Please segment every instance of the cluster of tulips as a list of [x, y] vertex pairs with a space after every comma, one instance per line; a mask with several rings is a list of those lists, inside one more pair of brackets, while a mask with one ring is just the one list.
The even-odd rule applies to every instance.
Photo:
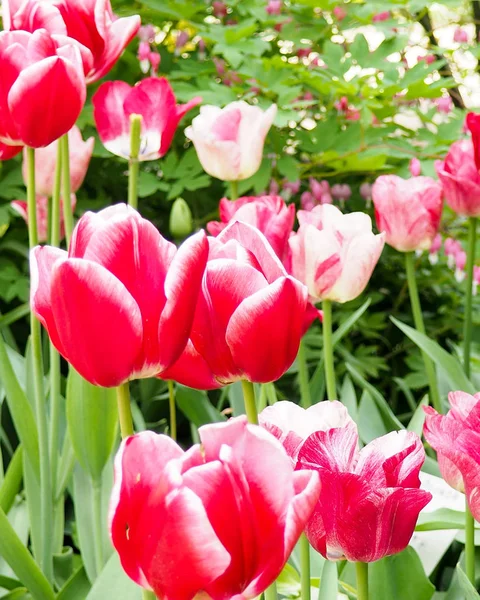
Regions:
[[[415, 251], [430, 250], [439, 230], [444, 196], [455, 212], [470, 218], [471, 244], [468, 250], [465, 372], [469, 375], [469, 336], [476, 218], [480, 213], [480, 117], [470, 114], [467, 121], [472, 137], [455, 143], [438, 171], [441, 183], [425, 176], [403, 180], [393, 175], [380, 176], [371, 190], [379, 233], [375, 235], [369, 215], [359, 212], [345, 214], [329, 203], [298, 211], [278, 195], [236, 198], [237, 182], [256, 173], [261, 163], [264, 141], [277, 112], [274, 104], [266, 111], [239, 101], [225, 107], [203, 106], [186, 131], [206, 172], [232, 184], [232, 197], [220, 200], [220, 218], [176, 247], [136, 210], [138, 162], [158, 159], [167, 152], [181, 118], [202, 101], [199, 97], [179, 106], [166, 78], [148, 77], [132, 88], [122, 81], [103, 83], [92, 98], [99, 136], [108, 150], [130, 161], [129, 202], [82, 215], [73, 230], [72, 209], [92, 152], [93, 140], [83, 141], [74, 124], [85, 102], [86, 84], [98, 80], [109, 70], [140, 26], [139, 18], [114, 19], [108, 0], [3, 1], [5, 32], [0, 33], [0, 70], [6, 74], [0, 90], [0, 158], [9, 159], [24, 148], [28, 203], [16, 205], [28, 222], [30, 237], [32, 340], [35, 379], [42, 378], [39, 322], [47, 329], [52, 345], [82, 377], [95, 386], [117, 387], [122, 441], [116, 460], [109, 521], [111, 539], [126, 573], [149, 594], [170, 600], [225, 599], [276, 598], [275, 583], [298, 540], [307, 550], [302, 569], [308, 570], [308, 542], [329, 561], [348, 560], [357, 563], [358, 600], [369, 598], [365, 564], [401, 551], [409, 544], [419, 513], [432, 497], [420, 487], [419, 472], [426, 456], [419, 436], [405, 431], [393, 432], [359, 449], [357, 427], [337, 398], [332, 346], [332, 303], [350, 302], [364, 291], [386, 242], [404, 254], [416, 328], [425, 334], [415, 278]], [[128, 395], [128, 381], [154, 376], [200, 389], [216, 389], [241, 380], [247, 415], [199, 428], [200, 443], [185, 451], [172, 438], [146, 431], [134, 434]], [[424, 355], [433, 408], [426, 407], [425, 438], [438, 453], [440, 470], [449, 484], [465, 493], [472, 516], [480, 519], [479, 397], [456, 391], [450, 396], [451, 410], [445, 417], [432, 361]], [[291, 402], [279, 402], [257, 414], [254, 386], [280, 379], [296, 360], [303, 335], [318, 316], [322, 321], [327, 402], [303, 398], [304, 409]], [[43, 420], [45, 398], [37, 393], [37, 419]], [[63, 182], [63, 221], [60, 216], [60, 178]], [[47, 196], [54, 196], [52, 215], [47, 215]], [[41, 479], [49, 467], [46, 456], [40, 466]], [[60, 249], [61, 226], [69, 249]], [[301, 598], [310, 598], [309, 577]], [[48, 237], [54, 244], [40, 246]]]

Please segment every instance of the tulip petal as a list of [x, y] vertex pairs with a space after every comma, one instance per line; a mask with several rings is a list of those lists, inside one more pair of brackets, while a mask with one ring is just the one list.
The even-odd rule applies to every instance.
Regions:
[[129, 133], [130, 123], [125, 113], [124, 104], [132, 89], [128, 84], [122, 81], [111, 81], [101, 85], [93, 96], [92, 101], [94, 108], [94, 118], [97, 129], [102, 142], [108, 150], [116, 155], [128, 158], [130, 154], [129, 139]]
[[198, 353], [190, 340], [189, 340], [183, 352], [178, 360], [170, 367], [161, 373], [161, 378], [165, 380], [172, 380], [189, 387], [199, 390], [210, 390], [219, 388], [221, 385], [215, 378], [213, 373], [204, 358]]
[[358, 449], [358, 432], [355, 423], [351, 422], [342, 427], [334, 428], [323, 431], [317, 431], [309, 436], [304, 442], [299, 451], [297, 461], [297, 468], [318, 470], [319, 469], [331, 470], [333, 472], [340, 472], [353, 470], [356, 460], [356, 456]]
[[11, 145], [4, 144], [0, 142], [0, 161], [8, 160], [19, 154], [22, 150], [24, 148], [20, 145], [15, 146]]

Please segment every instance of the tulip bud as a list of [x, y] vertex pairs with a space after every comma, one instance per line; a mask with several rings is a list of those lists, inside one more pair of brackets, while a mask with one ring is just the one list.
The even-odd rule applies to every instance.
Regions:
[[169, 228], [172, 235], [175, 239], [184, 239], [193, 231], [193, 219], [191, 211], [186, 201], [182, 198], [177, 198], [173, 203], [170, 215]]

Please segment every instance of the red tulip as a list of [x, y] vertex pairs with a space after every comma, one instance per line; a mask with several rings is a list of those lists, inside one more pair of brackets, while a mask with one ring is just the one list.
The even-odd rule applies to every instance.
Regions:
[[443, 204], [443, 191], [440, 184], [429, 177], [413, 177], [406, 180], [394, 175], [384, 175], [379, 177], [373, 185], [372, 196], [375, 209], [375, 215], [378, 229], [385, 232], [387, 243], [400, 252], [429, 249], [439, 229]]
[[[75, 125], [68, 133], [69, 140], [70, 162], [71, 191], [74, 193], [78, 191], [85, 177], [93, 151], [95, 139], [91, 137], [84, 142], [82, 136], [80, 129]], [[57, 158], [58, 140], [46, 147], [38, 150], [35, 152], [35, 173], [36, 193], [39, 195], [52, 196], [53, 191]], [[24, 153], [23, 167], [22, 171], [25, 184], [27, 180], [27, 163], [25, 154]]]
[[372, 562], [405, 549], [412, 535], [420, 510], [426, 506], [431, 498], [431, 493], [419, 489], [419, 472], [426, 456], [420, 439], [415, 433], [405, 431], [393, 432], [377, 439], [358, 451], [358, 435], [355, 425], [348, 424], [343, 427], [315, 432], [303, 443], [298, 453], [296, 468], [316, 470], [320, 475], [321, 491], [318, 503], [306, 528], [306, 534], [313, 547], [329, 560], [346, 559], [350, 561]]
[[73, 40], [62, 36], [50, 36], [44, 29], [31, 33], [22, 31], [0, 32], [0, 71], [2, 75], [2, 86], [0, 86], [0, 141], [14, 146], [25, 145], [36, 148], [48, 145], [72, 128], [82, 109], [86, 98], [86, 88], [83, 68], [84, 62], [92, 59], [89, 51]]
[[196, 97], [184, 105], [177, 105], [176, 100], [169, 82], [164, 78], [151, 77], [143, 80], [133, 87], [122, 81], [114, 81], [103, 83], [93, 97], [94, 113], [95, 122], [102, 142], [108, 150], [114, 154], [128, 159], [130, 155], [130, 115], [137, 114], [142, 116], [142, 128], [139, 161], [155, 160], [166, 154], [170, 146], [177, 127], [181, 119], [188, 111], [201, 102], [201, 98]]
[[440, 414], [430, 407], [424, 407], [426, 418], [424, 429], [424, 436], [427, 441], [437, 452], [438, 462], [441, 473], [446, 482], [453, 488], [466, 494], [467, 501], [471, 512], [476, 520], [480, 520], [480, 393], [473, 395], [458, 391], [452, 392], [448, 396], [451, 408], [445, 416]]
[[158, 598], [185, 600], [202, 597], [220, 599], [243, 600], [255, 598], [271, 584], [281, 572], [312, 511], [319, 494], [318, 475], [307, 471], [295, 471], [279, 442], [260, 427], [248, 424], [244, 416], [225, 423], [205, 426], [199, 429], [201, 443], [185, 452], [167, 436], [144, 431], [123, 441], [115, 461], [115, 482], [110, 505], [110, 526], [111, 538], [126, 574], [142, 587], [153, 590]]
[[[38, 240], [40, 243], [48, 241], [48, 196], [37, 195], [36, 200], [36, 208], [37, 226]], [[19, 214], [20, 214], [28, 225], [28, 215], [27, 202], [22, 200], [15, 200], [11, 202], [12, 208]], [[63, 209], [60, 212], [60, 236], [62, 240], [65, 235]], [[72, 212], [74, 211], [76, 204], [76, 198], [75, 194], [71, 194], [71, 200]], [[61, 206], [63, 206], [63, 200], [60, 198]]]
[[3, 161], [11, 159], [22, 151], [22, 146], [20, 145], [16, 146], [0, 143], [0, 161]]
[[46, 246], [33, 249], [31, 256], [32, 285], [31, 290], [31, 308], [46, 328], [55, 347], [85, 379], [94, 384], [107, 387], [116, 386], [130, 379], [153, 376], [172, 365], [179, 357], [187, 342], [208, 252], [208, 245], [203, 232], [191, 237], [178, 249], [163, 238], [150, 222], [142, 218], [134, 209], [121, 204], [104, 209], [97, 214], [87, 213], [80, 219], [74, 231], [68, 254], [64, 251]]
[[288, 239], [292, 231], [295, 218], [295, 204], [286, 205], [282, 197], [277, 195], [254, 197], [242, 197], [235, 201], [231, 201], [226, 198], [221, 199], [219, 204], [220, 222], [212, 221], [207, 224], [207, 229], [211, 235], [216, 236], [233, 220], [241, 221], [249, 224], [260, 230], [265, 236], [280, 260], [284, 261], [288, 252]]
[[110, 0], [84, 0], [72, 2], [71, 0], [3, 0], [3, 22], [5, 30], [23, 30], [31, 32], [40, 29], [45, 29], [53, 34], [60, 34], [75, 39], [91, 51], [93, 60], [86, 71], [87, 83], [96, 81], [104, 76], [113, 66], [125, 48], [136, 34], [140, 26], [140, 19], [139, 15], [123, 18], [116, 18], [111, 7]]
[[474, 151], [474, 159], [478, 171], [480, 168], [480, 114], [472, 113], [468, 113], [465, 122], [467, 127], [471, 134]]
[[327, 204], [314, 207], [311, 211], [298, 211], [297, 215], [300, 225], [298, 232], [289, 239], [292, 256], [292, 272], [295, 277], [307, 285], [311, 298], [316, 301], [325, 299], [343, 303], [356, 298], [365, 288], [382, 251], [384, 244], [384, 234], [374, 235], [372, 231], [371, 219], [366, 213], [356, 212], [344, 215], [336, 207]]

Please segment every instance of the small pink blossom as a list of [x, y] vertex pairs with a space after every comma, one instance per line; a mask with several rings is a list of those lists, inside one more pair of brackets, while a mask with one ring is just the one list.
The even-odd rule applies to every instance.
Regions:
[[302, 193], [300, 201], [302, 209], [305, 211], [311, 211], [316, 205], [315, 199], [313, 195], [310, 191], [306, 191]]
[[298, 57], [298, 58], [303, 59], [301, 58], [306, 58], [310, 55], [311, 51], [312, 51], [310, 47], [308, 48], [299, 48], [296, 53]]
[[334, 184], [331, 189], [331, 194], [334, 199], [341, 201], [345, 201], [350, 198], [352, 194], [352, 190], [348, 184]]
[[466, 251], [461, 250], [456, 253], [455, 258], [455, 267], [456, 265], [455, 274], [455, 278], [459, 283], [463, 281], [465, 277], [465, 269], [467, 258]]
[[433, 241], [429, 251], [429, 260], [430, 264], [434, 265], [438, 263], [438, 254], [442, 247], [443, 240], [441, 234], [437, 233]]
[[150, 49], [150, 45], [149, 43], [145, 41], [141, 41], [139, 45], [138, 54], [137, 52], [137, 57], [139, 61], [148, 61], [149, 59]]
[[421, 169], [421, 164], [418, 158], [414, 157], [415, 158], [412, 158], [409, 164], [409, 168], [410, 172], [413, 177], [417, 177], [421, 174], [422, 168]]
[[472, 289], [473, 295], [477, 295], [478, 286], [480, 285], [480, 266], [474, 266], [473, 278]]
[[266, 7], [266, 12], [270, 15], [280, 15], [282, 10], [282, 0], [269, 0], [269, 1]]
[[218, 18], [222, 18], [226, 16], [227, 14], [227, 5], [223, 2], [221, 0], [217, 0], [213, 2], [212, 1], [213, 14]]
[[332, 10], [333, 14], [338, 21], [342, 21], [347, 15], [347, 11], [341, 6], [337, 6]]
[[148, 25], [141, 26], [139, 30], [138, 35], [139, 39], [143, 42], [153, 42], [155, 37], [155, 28], [153, 24], [146, 24]]
[[441, 113], [448, 114], [452, 111], [453, 107], [453, 103], [451, 97], [449, 96], [443, 96], [441, 97], [436, 99], [436, 103], [438, 111]]
[[453, 37], [453, 41], [457, 43], [468, 43], [469, 39], [468, 32], [464, 29], [460, 27], [457, 27], [454, 32]]
[[374, 15], [372, 19], [372, 22], [382, 22], [387, 20], [391, 18], [391, 14], [390, 11], [384, 11]]
[[372, 195], [372, 184], [368, 182], [365, 182], [360, 185], [360, 194], [363, 199], [369, 203], [371, 201]]
[[158, 70], [161, 60], [161, 55], [157, 52], [151, 52], [149, 55], [149, 60], [151, 65], [152, 71], [153, 74], [157, 74]]

